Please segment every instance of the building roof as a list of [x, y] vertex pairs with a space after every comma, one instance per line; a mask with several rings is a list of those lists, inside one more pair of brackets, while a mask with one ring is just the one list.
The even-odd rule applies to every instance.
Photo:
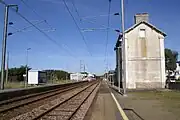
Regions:
[[165, 33], [159, 29], [157, 28], [153, 25], [147, 22], [143, 21], [141, 22], [140, 22], [136, 24], [135, 24], [124, 32], [127, 33], [129, 32], [141, 24], [144, 24], [155, 30], [157, 32], [163, 35], [164, 36], [166, 36], [166, 33]]
[[148, 13], [136, 13], [136, 15], [148, 15]]
[[[167, 36], [166, 33], [157, 28], [153, 25], [147, 22], [143, 21], [142, 21], [138, 23], [133, 25], [133, 26], [126, 30], [125, 29], [125, 33], [128, 33], [129, 32], [141, 24], [144, 24], [155, 30], [157, 32], [163, 35], [164, 37]], [[121, 43], [120, 39], [122, 38], [122, 34], [121, 33], [118, 37], [114, 50], [116, 50], [116, 49], [120, 44]]]

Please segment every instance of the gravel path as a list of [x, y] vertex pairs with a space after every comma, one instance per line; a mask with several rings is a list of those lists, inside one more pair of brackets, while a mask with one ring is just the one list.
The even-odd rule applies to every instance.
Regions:
[[[72, 93], [69, 91], [63, 92], [62, 91], [62, 90], [58, 91], [57, 91], [54, 93], [46, 94], [42, 96], [41, 96], [38, 98], [39, 97], [32, 98], [25, 100], [26, 103], [27, 102], [33, 99], [38, 99], [41, 97], [44, 97], [48, 95], [57, 93], [59, 92], [59, 94], [49, 97], [48, 97], [45, 99], [40, 100], [29, 104], [27, 105], [22, 106], [16, 109], [11, 110], [3, 113], [2, 111], [0, 114], [0, 116], [1, 120], [5, 120], [10, 119], [14, 117], [18, 116], [22, 114], [24, 114], [28, 112], [33, 110], [33, 109], [41, 106], [42, 105], [47, 103], [48, 102], [62, 97], [63, 94]], [[7, 108], [12, 106], [15, 105], [15, 106], [22, 103], [23, 102], [24, 102], [25, 101], [17, 101], [17, 102], [11, 104], [6, 106], [6, 105], [0, 107], [2, 110], [3, 108], [7, 109]], [[67, 89], [71, 89], [70, 88], [66, 88], [65, 90], [64, 88], [64, 91]], [[77, 89], [79, 88], [75, 88], [73, 89]], [[85, 84], [84, 85], [85, 87]]]
[[[24, 114], [22, 114], [18, 116], [11, 119], [12, 120], [30, 120], [34, 119], [38, 116], [42, 114], [46, 111], [52, 109], [57, 106], [61, 103], [62, 103], [73, 96], [74, 95], [79, 94], [77, 93], [81, 91], [86, 88], [88, 87], [86, 86], [87, 87], [82, 86], [81, 88], [78, 88], [70, 92], [68, 92], [65, 94], [63, 93], [60, 97], [50, 101], [47, 101], [49, 102], [36, 108], [31, 111]], [[64, 105], [64, 108], [66, 108], [61, 114], [68, 114], [72, 112], [73, 105], [72, 102], [69, 102], [61, 105]], [[53, 110], [53, 112], [48, 116], [48, 119], [53, 119], [54, 117], [54, 112], [57, 113], [57, 112]], [[76, 97], [74, 97], [75, 99], [73, 100], [77, 100], [78, 104], [81, 100], [78, 101]], [[47, 119], [46, 117], [42, 117], [45, 119]], [[84, 93], [83, 95], [85, 96], [86, 94]], [[67, 107], [67, 105], [69, 106], [71, 107]], [[62, 118], [62, 119], [66, 119], [64, 118]], [[68, 110], [70, 111], [65, 111]], [[58, 116], [60, 117], [61, 115]], [[59, 118], [57, 118], [59, 119], [61, 119]], [[61, 107], [62, 109], [62, 106]]]
[[71, 120], [83, 120], [91, 105], [94, 99], [99, 88], [101, 84], [101, 82], [91, 94], [87, 100], [83, 103], [76, 113], [72, 118]]

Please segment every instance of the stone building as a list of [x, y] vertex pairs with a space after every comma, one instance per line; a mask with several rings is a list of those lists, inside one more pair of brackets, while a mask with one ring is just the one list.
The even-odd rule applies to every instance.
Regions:
[[[157, 28], [153, 25], [149, 23], [149, 15], [146, 13], [139, 13], [141, 14], [137, 14], [133, 17], [135, 22], [133, 26], [126, 30], [125, 31], [125, 44], [123, 44], [122, 39], [122, 35], [119, 35], [116, 45], [115, 49], [116, 53], [116, 59], [119, 54], [119, 62], [117, 58], [116, 60], [116, 73], [120, 71], [120, 75], [121, 85], [124, 80], [125, 77], [126, 79], [126, 87], [130, 89], [141, 88], [164, 88], [165, 86], [165, 65], [164, 44], [164, 39], [166, 35], [166, 34]], [[125, 50], [125, 60], [123, 54]], [[117, 69], [119, 66], [119, 70]], [[122, 71], [125, 70], [124, 72]]]

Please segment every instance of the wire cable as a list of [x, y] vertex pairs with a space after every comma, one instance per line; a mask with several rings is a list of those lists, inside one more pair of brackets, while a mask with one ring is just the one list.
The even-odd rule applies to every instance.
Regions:
[[83, 40], [87, 48], [88, 53], [92, 56], [92, 55], [90, 51], [84, 36], [79, 26], [76, 21], [69, 8], [65, 0], [63, 0], [63, 2], [68, 12], [72, 18], [79, 32], [82, 37]]
[[[16, 14], [20, 16], [22, 18], [27, 22], [30, 24], [40, 32], [47, 38], [48, 38], [48, 40], [52, 42], [61, 48], [63, 47], [58, 43], [56, 43], [58, 42], [53, 39], [43, 31], [31, 22], [25, 17], [20, 13], [15, 10], [16, 9], [11, 8], [12, 10], [16, 12]], [[76, 57], [70, 52], [66, 50], [66, 52], [72, 56], [72, 57], [76, 58], [78, 57]], [[7, 4], [3, 1], [1, 0], [0, 3], [5, 4], [3, 5], [8, 6], [8, 4]], [[65, 46], [67, 45], [62, 44]], [[64, 50], [65, 50], [65, 49], [64, 48]]]
[[53, 27], [48, 23], [46, 19], [44, 19], [41, 15], [37, 14], [39, 13], [34, 10], [36, 9], [34, 9], [30, 6], [23, 0], [20, 1], [28, 8], [41, 19], [43, 19], [47, 25], [51, 28]]
[[[107, 26], [102, 24], [97, 24], [97, 22], [84, 18], [86, 19], [83, 19], [90, 23], [98, 25], [102, 27], [107, 30], [108, 30]], [[111, 29], [113, 31], [117, 30], [110, 27], [108, 28]]]
[[75, 0], [71, 0], [73, 6], [75, 10], [75, 11], [77, 14], [80, 20], [81, 20], [81, 18], [77, 8], [74, 1]]
[[[27, 26], [21, 29], [19, 29], [16, 31], [11, 34], [13, 34], [24, 31], [25, 30], [34, 26], [30, 25], [28, 26]], [[45, 22], [44, 20], [39, 22], [34, 23], [34, 25], [38, 25]]]
[[111, 14], [104, 14], [96, 16], [87, 16], [80, 18], [83, 19], [94, 19], [98, 17], [106, 17], [110, 15], [114, 15], [114, 13], [109, 13]]
[[108, 14], [108, 18], [107, 29], [108, 27], [106, 37], [105, 50], [105, 62], [108, 56], [107, 50], [108, 48], [109, 34], [110, 18], [111, 6], [111, 0], [109, 0]]

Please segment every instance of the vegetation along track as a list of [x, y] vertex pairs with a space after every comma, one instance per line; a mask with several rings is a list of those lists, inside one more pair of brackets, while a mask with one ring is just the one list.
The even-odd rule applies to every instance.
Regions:
[[96, 81], [92, 82], [88, 85], [80, 87], [68, 93], [62, 95], [61, 97], [48, 102], [49, 103], [44, 104], [39, 107], [36, 108], [31, 111], [24, 114], [22, 114], [11, 119], [12, 120], [53, 120], [69, 120], [73, 118], [81, 106], [89, 97], [92, 93], [97, 87], [99, 85], [99, 81]]
[[1, 120], [5, 120], [10, 119], [21, 114], [23, 114], [32, 110], [37, 107], [42, 105], [50, 101], [58, 98], [62, 96], [60, 95], [70, 92], [72, 90], [78, 89], [80, 87], [87, 86], [88, 82], [81, 82], [83, 83], [75, 84], [70, 84], [69, 86], [65, 86], [58, 89], [47, 91], [42, 93], [38, 93], [21, 97], [10, 99], [12, 100], [8, 100], [0, 102], [0, 118]]

